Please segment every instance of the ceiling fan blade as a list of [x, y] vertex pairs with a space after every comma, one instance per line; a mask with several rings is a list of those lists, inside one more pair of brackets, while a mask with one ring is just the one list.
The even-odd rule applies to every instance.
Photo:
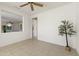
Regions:
[[29, 4], [30, 3], [26, 3], [22, 5], [19, 6], [22, 7], [23, 7]]
[[34, 11], [33, 5], [31, 4], [30, 3], [31, 10]]
[[43, 7], [43, 5], [38, 3], [32, 2], [32, 4], [42, 7]]

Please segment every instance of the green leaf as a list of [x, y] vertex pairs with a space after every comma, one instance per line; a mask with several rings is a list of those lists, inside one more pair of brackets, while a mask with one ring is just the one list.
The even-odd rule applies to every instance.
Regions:
[[61, 21], [62, 24], [58, 27], [59, 31], [59, 34], [63, 36], [63, 35], [67, 33], [67, 35], [69, 35], [70, 36], [75, 34], [77, 32], [75, 31], [74, 31], [73, 27], [73, 23], [69, 23], [71, 22], [65, 20]]

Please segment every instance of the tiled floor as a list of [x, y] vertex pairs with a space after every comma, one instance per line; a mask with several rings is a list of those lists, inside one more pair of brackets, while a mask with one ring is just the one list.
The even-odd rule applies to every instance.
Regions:
[[25, 40], [21, 42], [13, 44], [3, 47], [0, 48], [0, 55], [5, 56], [73, 56], [71, 55], [76, 56], [77, 54], [77, 52], [76, 51], [72, 49], [72, 51], [70, 52], [66, 51], [65, 48], [65, 47], [52, 44], [45, 42], [37, 40], [31, 39], [27, 39], [29, 40]]

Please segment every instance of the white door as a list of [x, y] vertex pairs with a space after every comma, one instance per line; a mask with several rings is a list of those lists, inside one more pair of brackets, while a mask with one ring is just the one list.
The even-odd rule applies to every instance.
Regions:
[[32, 21], [32, 37], [33, 39], [37, 39], [37, 28], [38, 30], [37, 25], [37, 18], [33, 18]]

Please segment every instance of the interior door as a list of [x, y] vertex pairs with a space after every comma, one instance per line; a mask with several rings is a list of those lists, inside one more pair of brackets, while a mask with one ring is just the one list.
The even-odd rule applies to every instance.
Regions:
[[37, 18], [33, 18], [32, 21], [32, 39], [37, 39], [37, 28], [38, 30], [37, 25]]

